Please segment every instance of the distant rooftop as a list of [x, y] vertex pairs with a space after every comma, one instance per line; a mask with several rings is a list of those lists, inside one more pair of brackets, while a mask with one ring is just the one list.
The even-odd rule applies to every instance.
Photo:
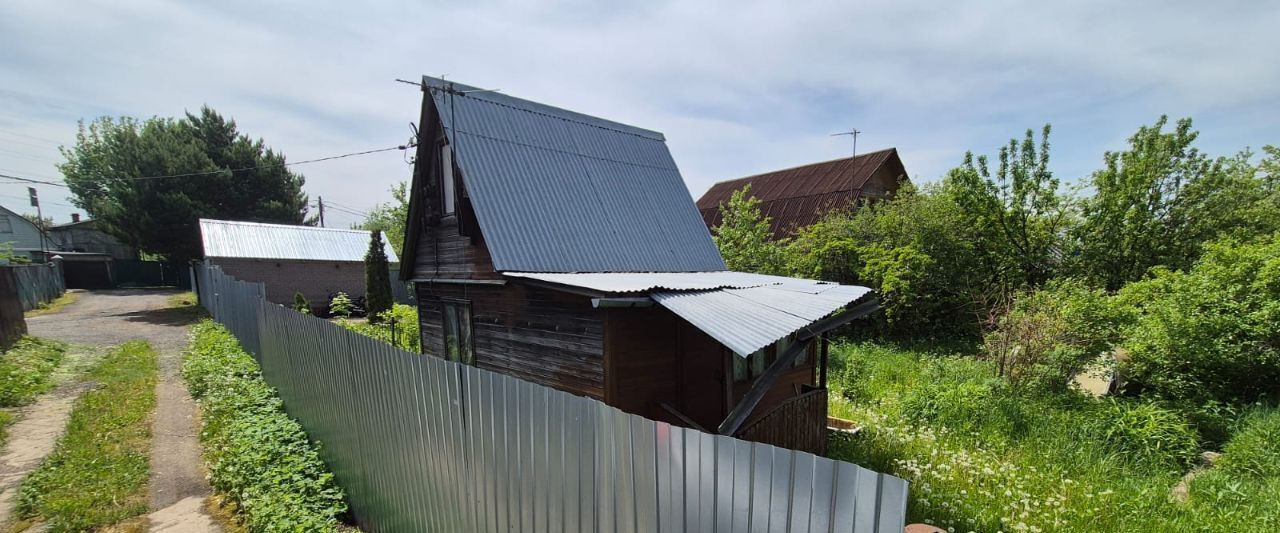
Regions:
[[[199, 219], [204, 255], [208, 257], [285, 260], [354, 262], [363, 260], [369, 245], [370, 231], [361, 230], [322, 228], [307, 226]], [[393, 263], [398, 262], [398, 258], [384, 235], [384, 249], [389, 261]]]

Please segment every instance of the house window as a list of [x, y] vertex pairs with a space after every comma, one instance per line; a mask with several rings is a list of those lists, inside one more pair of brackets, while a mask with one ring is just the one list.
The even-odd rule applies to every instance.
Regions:
[[443, 213], [446, 215], [455, 214], [456, 194], [454, 175], [453, 155], [451, 147], [447, 142], [440, 146], [441, 152], [441, 174], [443, 202]]
[[12, 227], [9, 215], [0, 215], [0, 233], [13, 233]]
[[474, 364], [474, 346], [472, 332], [472, 320], [470, 303], [463, 300], [441, 300], [442, 321], [443, 331], [442, 335], [444, 347], [443, 357], [449, 360], [466, 364]]
[[[774, 344], [761, 349], [744, 358], [736, 354], [731, 354], [733, 365], [733, 376], [735, 382], [746, 382], [760, 377], [786, 350], [790, 346], [795, 342], [794, 334], [781, 339]], [[803, 366], [807, 358], [807, 349], [794, 360], [793, 367]]]

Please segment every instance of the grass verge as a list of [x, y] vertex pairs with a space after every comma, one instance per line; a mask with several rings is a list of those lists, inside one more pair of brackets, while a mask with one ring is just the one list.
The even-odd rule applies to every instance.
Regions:
[[1185, 503], [1170, 496], [1200, 450], [1184, 414], [1161, 405], [1134, 399], [1096, 400], [1077, 395], [1061, 396], [1023, 392], [1007, 387], [987, 362], [944, 352], [871, 344], [833, 345], [832, 415], [853, 420], [864, 427], [859, 436], [834, 438], [829, 455], [910, 480], [909, 520], [965, 531], [1280, 531], [1280, 470], [1266, 466], [1280, 460], [1274, 438], [1280, 438], [1280, 410], [1255, 405], [1227, 442], [1218, 466], [1193, 479]]
[[24, 313], [24, 317], [28, 318], [60, 312], [65, 307], [78, 301], [80, 297], [80, 292], [66, 291], [64, 294], [49, 302], [39, 304], [36, 308]]
[[66, 431], [51, 454], [23, 483], [19, 491], [17, 511], [20, 517], [44, 523], [50, 531], [80, 531], [115, 524], [129, 518], [145, 514], [148, 508], [147, 489], [151, 432], [150, 418], [155, 406], [155, 391], [157, 375], [157, 355], [146, 342], [132, 341], [112, 350], [85, 376], [98, 386], [81, 396], [75, 403]]
[[24, 337], [0, 357], [0, 407], [14, 407], [26, 405], [34, 401], [36, 397], [52, 388], [51, 375], [63, 360], [67, 349], [65, 344], [55, 341], [29, 337]]
[[245, 527], [253, 531], [331, 531], [337, 528], [340, 518], [347, 510], [343, 493], [319, 455], [318, 446], [310, 442], [302, 427], [284, 412], [282, 402], [271, 387], [262, 379], [258, 366], [226, 329], [208, 319], [193, 327], [192, 343], [185, 355], [182, 373], [202, 409], [201, 442], [212, 485], [232, 503]]

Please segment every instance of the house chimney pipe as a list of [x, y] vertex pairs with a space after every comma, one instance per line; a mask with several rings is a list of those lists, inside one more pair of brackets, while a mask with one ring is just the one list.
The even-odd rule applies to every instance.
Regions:
[[72, 213], [71, 215], [72, 223], [79, 223], [80, 221], [80, 214], [78, 213]]

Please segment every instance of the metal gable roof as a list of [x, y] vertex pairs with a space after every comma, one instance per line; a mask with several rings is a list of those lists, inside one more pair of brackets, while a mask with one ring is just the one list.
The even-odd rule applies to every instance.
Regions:
[[424, 82], [439, 113], [496, 269], [500, 271], [545, 272], [688, 272], [725, 270], [725, 265], [698, 212], [661, 134], [493, 92], [479, 92], [474, 88], [424, 76]]
[[[370, 232], [363, 230], [353, 230], [235, 221], [199, 219], [204, 255], [208, 257], [317, 261], [362, 262], [369, 246]], [[384, 250], [390, 263], [395, 263], [399, 261], [390, 244], [384, 238]]]

